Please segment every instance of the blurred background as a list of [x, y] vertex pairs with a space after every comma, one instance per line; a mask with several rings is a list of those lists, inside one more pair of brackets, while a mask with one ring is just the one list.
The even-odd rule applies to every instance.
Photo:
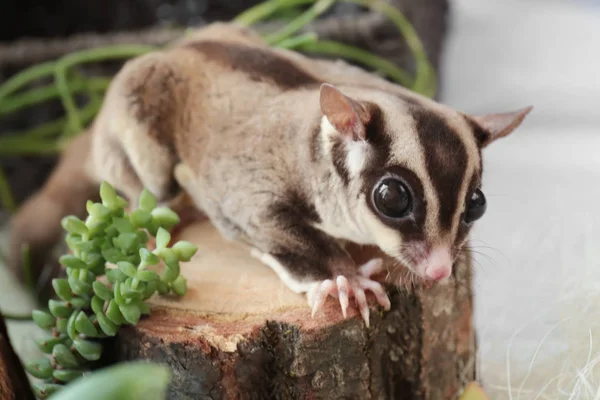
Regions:
[[475, 269], [476, 319], [480, 341], [480, 369], [485, 382], [493, 389], [493, 398], [532, 399], [600, 399], [600, 372], [596, 364], [600, 355], [600, 150], [600, 1], [520, 0], [487, 1], [479, 0], [452, 0], [452, 15], [441, 68], [442, 101], [461, 110], [477, 114], [507, 110], [531, 105], [535, 107], [522, 126], [511, 136], [490, 146], [484, 153], [484, 188], [489, 201], [487, 214], [474, 231], [473, 244], [479, 252]]
[[[536, 108], [514, 134], [485, 150], [484, 188], [489, 202], [488, 211], [474, 232], [472, 245], [477, 249], [475, 269], [476, 317], [480, 349], [479, 372], [492, 399], [600, 399], [600, 298], [600, 98], [600, 0], [482, 0], [398, 1], [414, 23], [440, 76], [439, 100], [465, 112], [473, 114], [508, 111], [531, 105]], [[202, 24], [209, 20], [228, 19], [258, 1], [130, 0], [87, 1], [69, 0], [40, 3], [31, 0], [3, 1], [0, 7], [0, 56], [13, 40], [29, 37], [63, 37], [82, 32], [108, 32]], [[4, 157], [0, 159], [20, 200], [43, 182], [55, 158], [49, 157]], [[0, 267], [0, 307], [6, 311], [27, 313], [34, 303], [4, 270]], [[381, 43], [380, 38], [390, 33], [389, 27], [377, 31], [361, 43], [411, 69], [402, 47]], [[28, 322], [11, 322], [9, 328], [18, 350], [24, 354], [36, 350], [31, 338], [36, 333]], [[357, 9], [342, 6], [333, 12], [352, 17]], [[0, 82], [17, 70], [17, 65], [1, 69]], [[16, 120], [1, 122], [15, 129], [24, 124]], [[43, 111], [55, 115], [56, 110]]]

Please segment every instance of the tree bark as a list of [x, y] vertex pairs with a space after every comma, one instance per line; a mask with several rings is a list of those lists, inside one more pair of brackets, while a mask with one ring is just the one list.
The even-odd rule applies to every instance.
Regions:
[[35, 400], [28, 378], [19, 359], [10, 342], [5, 322], [3, 317], [0, 313], [0, 400]]
[[[304, 297], [288, 290], [271, 270], [250, 257], [245, 249], [223, 241], [209, 223], [203, 222], [186, 227], [176, 235], [199, 245], [198, 253], [191, 262], [182, 265], [182, 272], [188, 280], [188, 293], [181, 299], [156, 297], [152, 299], [152, 315], [133, 327], [123, 328], [115, 339], [113, 353], [117, 360], [144, 359], [167, 364], [174, 370], [168, 399], [455, 399], [465, 386], [475, 379], [475, 337], [472, 321], [472, 302], [470, 256], [466, 254], [456, 265], [454, 274], [446, 283], [428, 287], [390, 286], [391, 311], [385, 312], [373, 307], [371, 311], [371, 327], [367, 329], [354, 308], [345, 321], [335, 299], [328, 299], [322, 311], [312, 319]], [[374, 248], [353, 249], [357, 262], [374, 255]], [[388, 282], [398, 282], [405, 274], [397, 271], [388, 275]]]

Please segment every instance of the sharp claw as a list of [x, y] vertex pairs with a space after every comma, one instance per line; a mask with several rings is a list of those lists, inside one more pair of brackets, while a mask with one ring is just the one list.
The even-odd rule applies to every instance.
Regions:
[[391, 302], [389, 299], [389, 298], [386, 293], [383, 293], [382, 297], [380, 298], [378, 297], [379, 304], [383, 307], [385, 311], [389, 311], [391, 308]]
[[359, 266], [359, 271], [362, 276], [366, 278], [368, 278], [382, 271], [383, 261], [381, 258], [376, 258], [369, 261], [360, 267]]
[[318, 284], [315, 284], [308, 290], [307, 295], [307, 299], [309, 307], [312, 309], [312, 307], [314, 303], [314, 299], [316, 291], [319, 286]]
[[314, 318], [316, 313], [318, 310], [319, 304], [315, 301], [313, 304], [311, 312], [311, 318]]
[[379, 283], [370, 279], [371, 275], [377, 274], [383, 270], [383, 260], [379, 258], [371, 260], [360, 267], [358, 276], [353, 276], [350, 281], [345, 275], [340, 275], [334, 280], [329, 279], [315, 284], [309, 290], [307, 294], [308, 303], [311, 308], [311, 314], [313, 318], [323, 305], [329, 295], [337, 297], [339, 302], [344, 319], [346, 319], [350, 295], [355, 298], [359, 311], [367, 327], [370, 327], [370, 312], [366, 297], [365, 291], [370, 290], [375, 296], [379, 304], [386, 310], [391, 309], [391, 303], [387, 294], [383, 286]]
[[329, 280], [324, 280], [321, 284], [316, 291], [316, 294], [314, 298], [314, 302], [312, 308], [312, 318], [324, 303], [329, 293], [334, 287], [333, 281]]
[[362, 278], [360, 283], [362, 288], [370, 290], [376, 297], [378, 302], [387, 312], [391, 307], [391, 303], [387, 294], [385, 290], [381, 284], [377, 282], [371, 281], [365, 278]]
[[316, 313], [318, 309], [317, 303], [315, 302], [312, 308], [311, 313], [311, 318], [314, 318]]
[[348, 294], [349, 290], [348, 285], [348, 279], [343, 276], [338, 276], [336, 280], [338, 290], [340, 306], [341, 306], [342, 312], [344, 319], [348, 318], [347, 317], [347, 309], [349, 305], [349, 299]]
[[354, 293], [358, 306], [360, 312], [362, 317], [365, 322], [366, 326], [369, 327], [369, 309], [364, 291], [361, 289], [355, 289]]

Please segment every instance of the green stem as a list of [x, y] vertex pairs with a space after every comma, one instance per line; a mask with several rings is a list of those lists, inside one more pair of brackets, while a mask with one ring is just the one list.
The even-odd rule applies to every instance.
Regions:
[[30, 248], [29, 244], [23, 244], [21, 248], [21, 255], [22, 263], [21, 267], [23, 270], [24, 277], [25, 279], [25, 283], [30, 290], [34, 292], [36, 288], [36, 283], [33, 276], [32, 270], [31, 259]]
[[0, 166], [0, 202], [3, 208], [10, 213], [15, 212], [17, 208], [16, 203], [6, 176], [3, 169]]
[[393, 63], [386, 60], [371, 53], [356, 47], [333, 41], [317, 41], [313, 42], [307, 42], [298, 47], [298, 50], [314, 53], [332, 55], [355, 61], [372, 68], [380, 71], [400, 84], [404, 86], [410, 86], [413, 81], [409, 73], [399, 68]]
[[106, 85], [102, 88], [94, 84], [94, 79], [90, 78], [87, 82], [87, 86], [86, 91], [89, 97], [90, 104], [101, 105], [103, 102], [104, 95], [109, 86], [112, 81], [112, 78], [106, 80]]
[[328, 10], [332, 6], [334, 5], [337, 0], [317, 0], [312, 7], [298, 17], [296, 18], [279, 31], [265, 36], [265, 40], [268, 45], [273, 45], [288, 38], [300, 30], [319, 16]]
[[[32, 129], [24, 131], [11, 133], [0, 139], [0, 154], [2, 154], [5, 145], [8, 146], [16, 146], [5, 153], [11, 154], [13, 150], [17, 152], [21, 149], [25, 149], [23, 145], [19, 145], [17, 139], [21, 139], [24, 141], [31, 141], [34, 139], [42, 139], [60, 134], [64, 129], [66, 122], [66, 118], [61, 118], [54, 121], [49, 122]], [[86, 125], [94, 118], [101, 106], [102, 102], [102, 98], [96, 94], [95, 96], [91, 96], [90, 102], [80, 111], [80, 115], [83, 122]], [[5, 144], [5, 140], [9, 141]], [[31, 153], [23, 153], [27, 154]]]
[[62, 58], [56, 63], [55, 71], [55, 78], [57, 87], [64, 107], [67, 115], [67, 122], [66, 137], [70, 137], [82, 130], [83, 126], [74, 101], [69, 91], [67, 80], [67, 72], [70, 68], [80, 64], [117, 59], [135, 57], [157, 49], [152, 46], [128, 45], [119, 45], [115, 46], [103, 47], [72, 53]]
[[[50, 137], [51, 136], [57, 135], [62, 132], [66, 123], [66, 118], [60, 118], [53, 121], [42, 124], [34, 128], [28, 130], [15, 132], [6, 135], [6, 137], [25, 137], [29, 139]], [[0, 138], [0, 143], [1, 143], [4, 138]], [[2, 149], [1, 144], [0, 145], [0, 152]]]
[[381, 0], [339, 0], [368, 7], [384, 15], [394, 23], [404, 38], [415, 60], [416, 66], [416, 74], [411, 89], [429, 97], [433, 97], [437, 90], [437, 83], [435, 73], [429, 61], [421, 41], [408, 19], [395, 7]]
[[138, 272], [143, 271], [150, 265], [143, 260], [142, 259], [139, 265], [137, 270]]
[[[415, 61], [416, 69], [415, 79], [401, 79], [405, 82], [412, 81], [407, 87], [428, 97], [433, 97], [437, 90], [437, 81], [435, 72], [430, 64], [422, 43], [408, 19], [395, 7], [381, 0], [337, 0], [361, 5], [382, 14], [391, 20], [405, 39]], [[314, 0], [272, 0], [260, 4], [239, 15], [234, 21], [246, 25], [251, 25], [268, 17], [280, 9], [314, 2]], [[293, 26], [289, 26], [277, 33], [267, 36], [269, 44], [279, 45], [275, 41], [287, 40], [284, 33], [294, 33], [303, 27], [302, 23], [306, 24], [311, 21], [306, 17], [311, 10], [292, 22]], [[284, 42], [284, 46], [289, 46], [289, 42]], [[394, 74], [398, 75], [399, 68]], [[402, 70], [401, 75], [407, 74]], [[359, 58], [354, 60], [360, 62]]]
[[47, 62], [30, 67], [18, 73], [5, 82], [0, 87], [0, 102], [4, 101], [4, 98], [20, 88], [30, 83], [35, 80], [45, 76], [49, 76], [53, 74], [55, 67], [55, 62]]
[[318, 36], [315, 33], [311, 32], [292, 37], [281, 41], [277, 43], [274, 47], [282, 48], [287, 49], [295, 49], [309, 43], [313, 43], [318, 40]]
[[19, 321], [28, 321], [32, 320], [32, 315], [30, 314], [20, 314], [22, 315], [17, 314], [5, 313], [0, 311], [0, 315], [6, 320]]
[[45, 140], [32, 140], [29, 138], [4, 138], [0, 139], [0, 155], [31, 155], [54, 154], [60, 151], [61, 149], [58, 143], [55, 139]]
[[[44, 87], [33, 89], [22, 94], [11, 97], [0, 104], [0, 115], [11, 113], [32, 105], [53, 99], [59, 96], [58, 88], [53, 84]], [[111, 78], [90, 78], [86, 80], [79, 79], [73, 80], [69, 85], [69, 89], [71, 93], [77, 93], [88, 90], [99, 91], [105, 91], [111, 82]]]
[[267, 21], [273, 20], [279, 21], [282, 23], [288, 23], [292, 21], [296, 18], [300, 16], [304, 11], [301, 7], [290, 7], [288, 8], [283, 8], [274, 13]]
[[315, 2], [315, 0], [268, 0], [270, 1], [265, 1], [257, 5], [246, 10], [233, 19], [233, 22], [245, 26], [250, 26], [255, 24], [268, 18], [279, 10], [282, 9]]

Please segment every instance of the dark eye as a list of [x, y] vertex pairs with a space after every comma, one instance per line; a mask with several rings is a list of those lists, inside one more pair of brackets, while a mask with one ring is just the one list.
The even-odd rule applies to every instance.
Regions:
[[481, 218], [484, 214], [486, 210], [487, 206], [486, 199], [483, 193], [480, 189], [476, 189], [473, 193], [467, 205], [464, 217], [464, 221], [467, 223], [473, 222]]
[[396, 219], [404, 217], [408, 215], [412, 208], [412, 201], [410, 192], [406, 185], [400, 180], [393, 178], [386, 178], [380, 182], [375, 188], [373, 194], [373, 200], [376, 210], [384, 216], [389, 218]]

